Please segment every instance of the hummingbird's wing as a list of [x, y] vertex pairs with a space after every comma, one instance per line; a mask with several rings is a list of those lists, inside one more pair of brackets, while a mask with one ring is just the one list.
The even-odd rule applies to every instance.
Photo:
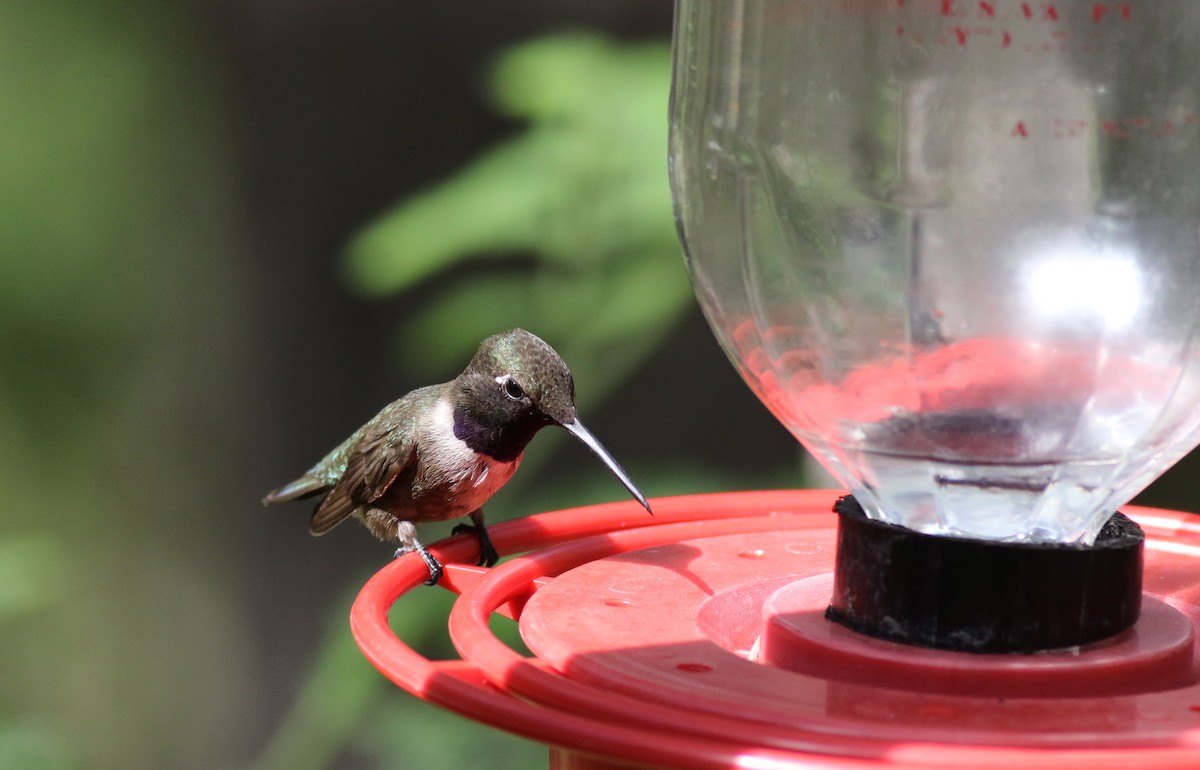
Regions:
[[310, 531], [314, 536], [326, 533], [357, 510], [378, 500], [392, 484], [416, 459], [416, 443], [406, 417], [413, 405], [405, 398], [388, 406], [361, 430], [357, 440], [347, 453], [345, 469], [324, 500], [315, 511], [310, 522]]

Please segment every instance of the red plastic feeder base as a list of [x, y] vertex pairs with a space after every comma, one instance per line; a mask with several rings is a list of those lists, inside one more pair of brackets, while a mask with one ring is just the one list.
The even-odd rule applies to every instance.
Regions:
[[[1200, 682], [1194, 629], [1200, 618], [1200, 525], [1193, 515], [1136, 507], [1122, 509], [1146, 531], [1143, 605], [1137, 624], [1115, 637], [1078, 648], [1030, 655], [982, 655], [911, 647], [860, 635], [823, 618], [831, 590], [837, 520], [830, 510], [838, 492], [803, 490], [655, 499], [653, 519], [631, 502], [544, 514], [503, 523], [489, 529], [500, 553], [525, 553], [490, 570], [456, 563], [475, 560], [473, 537], [450, 538], [431, 549], [449, 566], [442, 585], [461, 593], [448, 622], [461, 661], [428, 661], [393, 636], [386, 612], [401, 594], [420, 585], [427, 574], [419, 557], [407, 556], [388, 564], [364, 587], [352, 610], [352, 629], [364, 653], [387, 677], [417, 696], [478, 721], [549, 744], [553, 768], [921, 768], [1200, 768]], [[504, 646], [487, 628], [494, 611], [517, 618], [533, 659]]]

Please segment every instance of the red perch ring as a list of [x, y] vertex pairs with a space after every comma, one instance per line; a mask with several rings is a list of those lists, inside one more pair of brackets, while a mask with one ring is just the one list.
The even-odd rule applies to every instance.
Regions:
[[[678, 497], [653, 500], [653, 519], [631, 501], [556, 512], [501, 523], [489, 529], [500, 553], [523, 553], [490, 570], [472, 566], [477, 541], [468, 535], [441, 541], [432, 550], [448, 566], [442, 585], [460, 594], [449, 616], [450, 633], [461, 660], [435, 661], [422, 657], [392, 633], [386, 617], [394, 601], [428, 577], [423, 564], [414, 554], [390, 562], [364, 586], [351, 611], [352, 630], [365, 655], [389, 679], [416, 696], [480, 722], [551, 745], [552, 767], [563, 770], [633, 767], [710, 768], [966, 768], [981, 769], [1200, 768], [1200, 673], [1194, 652], [1200, 612], [1200, 525], [1192, 514], [1129, 506], [1122, 510], [1146, 532], [1143, 610], [1135, 626], [1113, 638], [1078, 648], [1030, 655], [983, 655], [918, 648], [863, 636], [825, 620], [836, 541], [835, 491], [788, 491]], [[532, 659], [507, 647], [488, 628], [493, 612], [516, 618]]]

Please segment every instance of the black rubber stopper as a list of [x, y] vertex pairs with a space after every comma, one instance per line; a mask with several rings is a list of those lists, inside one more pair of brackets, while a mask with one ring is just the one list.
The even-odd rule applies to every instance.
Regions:
[[868, 518], [855, 498], [846, 495], [835, 503], [839, 524], [833, 596], [826, 617], [859, 632], [879, 638], [921, 646], [980, 653], [1025, 653], [1082, 645], [1115, 635], [1135, 624], [1140, 612], [1144, 534], [1138, 525], [1120, 513], [1113, 514], [1092, 546], [1040, 543], [1001, 542], [925, 534]]

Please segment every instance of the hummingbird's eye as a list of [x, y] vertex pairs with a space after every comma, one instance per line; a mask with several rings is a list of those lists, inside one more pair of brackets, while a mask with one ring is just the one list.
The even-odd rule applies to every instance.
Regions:
[[501, 383], [503, 391], [508, 398], [518, 401], [524, 398], [525, 394], [521, 386], [515, 380], [509, 377], [503, 379]]

